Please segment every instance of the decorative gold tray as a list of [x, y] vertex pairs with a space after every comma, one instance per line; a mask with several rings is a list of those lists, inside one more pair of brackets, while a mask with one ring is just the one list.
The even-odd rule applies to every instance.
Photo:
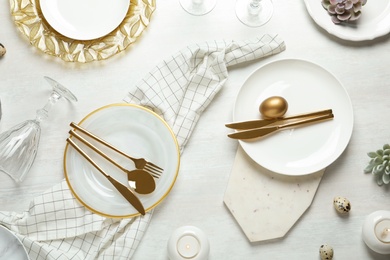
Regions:
[[76, 40], [65, 37], [54, 30], [45, 20], [40, 9], [39, 0], [10, 0], [11, 14], [17, 27], [28, 39], [30, 44], [47, 54], [60, 58], [65, 61], [72, 62], [82, 62], [84, 63], [93, 61], [104, 60], [124, 50], [137, 39], [148, 25], [152, 14], [156, 7], [156, 0], [130, 0], [130, 7], [125, 18], [122, 22], [114, 31], [107, 35], [98, 39], [87, 41]]

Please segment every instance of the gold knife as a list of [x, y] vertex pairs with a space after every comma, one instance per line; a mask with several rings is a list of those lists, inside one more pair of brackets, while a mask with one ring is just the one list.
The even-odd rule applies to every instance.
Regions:
[[67, 142], [70, 144], [86, 159], [98, 170], [107, 178], [122, 195], [140, 214], [145, 215], [145, 210], [141, 202], [131, 189], [119, 182], [108, 174], [89, 156], [70, 138], [67, 138]]
[[302, 114], [294, 115], [286, 117], [271, 119], [265, 119], [253, 120], [238, 122], [225, 124], [226, 127], [239, 130], [244, 130], [258, 128], [277, 122], [281, 122], [286, 120], [307, 117], [325, 115], [331, 114], [332, 113], [332, 109], [325, 109], [327, 110], [322, 110], [320, 111]]
[[257, 128], [249, 130], [245, 130], [237, 132], [230, 134], [228, 134], [228, 137], [235, 139], [251, 139], [255, 138], [262, 137], [275, 132], [282, 129], [290, 127], [299, 126], [299, 125], [312, 123], [334, 118], [334, 114], [327, 114], [329, 115], [325, 115], [295, 122], [282, 125], [272, 126]]

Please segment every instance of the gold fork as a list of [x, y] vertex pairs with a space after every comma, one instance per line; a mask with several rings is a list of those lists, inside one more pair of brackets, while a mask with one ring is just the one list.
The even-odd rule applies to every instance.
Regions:
[[133, 161], [137, 169], [143, 169], [149, 172], [153, 177], [158, 178], [164, 170], [160, 167], [151, 162], [150, 162], [143, 158], [135, 158], [129, 155], [110, 144], [92, 133], [73, 122], [69, 125], [76, 129], [97, 141], [106, 146], [110, 148], [116, 152]]
[[73, 130], [70, 130], [69, 133], [71, 136], [77, 139], [96, 152], [101, 156], [110, 162], [121, 170], [127, 174], [128, 179], [130, 187], [131, 182], [135, 182], [135, 192], [142, 194], [148, 194], [154, 191], [156, 186], [155, 182], [153, 177], [157, 178], [160, 176], [154, 175], [156, 176], [151, 175], [148, 171], [141, 169], [133, 170], [129, 170], [125, 168], [119, 164], [91, 143], [77, 133]]

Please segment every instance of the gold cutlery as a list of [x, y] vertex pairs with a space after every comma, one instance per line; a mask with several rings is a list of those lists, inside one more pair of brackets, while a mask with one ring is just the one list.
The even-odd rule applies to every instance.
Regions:
[[302, 125], [307, 124], [318, 122], [334, 118], [333, 112], [329, 114], [327, 114], [316, 117], [314, 117], [296, 122], [279, 125], [273, 126], [267, 126], [248, 130], [244, 130], [230, 134], [228, 134], [228, 137], [235, 139], [251, 139], [261, 137], [263, 137], [267, 135], [283, 129]]
[[158, 178], [156, 177], [160, 176], [163, 171], [164, 170], [160, 167], [150, 162], [143, 158], [135, 158], [129, 155], [110, 144], [94, 134], [85, 129], [73, 122], [69, 125], [90, 137], [104, 145], [110, 148], [116, 152], [133, 161], [135, 165], [136, 168], [141, 170], [143, 169], [149, 172], [152, 176]]
[[[135, 192], [142, 194], [148, 194], [154, 191], [156, 186], [153, 178], [151, 174], [143, 169], [129, 170], [123, 167], [95, 146], [73, 130], [70, 130], [69, 133], [72, 136], [76, 138], [83, 143], [93, 150], [106, 159], [121, 170], [127, 174], [128, 180], [130, 186], [132, 181], [135, 182]], [[157, 178], [159, 177], [157, 174], [153, 175]]]
[[117, 180], [113, 178], [108, 174], [87, 154], [70, 138], [67, 138], [67, 142], [73, 147], [86, 159], [100, 172], [105, 176], [122, 195], [140, 214], [145, 215], [145, 210], [140, 200], [139, 199], [130, 188], [117, 181]]
[[326, 109], [328, 110], [323, 110], [309, 113], [294, 115], [286, 117], [279, 118], [265, 119], [253, 120], [238, 122], [231, 123], [225, 124], [226, 127], [239, 130], [247, 130], [251, 129], [258, 128], [278, 122], [282, 122], [287, 120], [294, 119], [317, 116], [332, 114], [332, 109]]

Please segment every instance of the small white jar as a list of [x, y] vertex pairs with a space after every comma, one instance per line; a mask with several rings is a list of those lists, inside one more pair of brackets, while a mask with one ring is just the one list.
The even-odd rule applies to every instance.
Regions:
[[170, 260], [207, 260], [209, 255], [210, 248], [209, 241], [206, 235], [203, 231], [196, 227], [192, 226], [184, 226], [175, 230], [171, 235], [168, 241], [168, 256]]

